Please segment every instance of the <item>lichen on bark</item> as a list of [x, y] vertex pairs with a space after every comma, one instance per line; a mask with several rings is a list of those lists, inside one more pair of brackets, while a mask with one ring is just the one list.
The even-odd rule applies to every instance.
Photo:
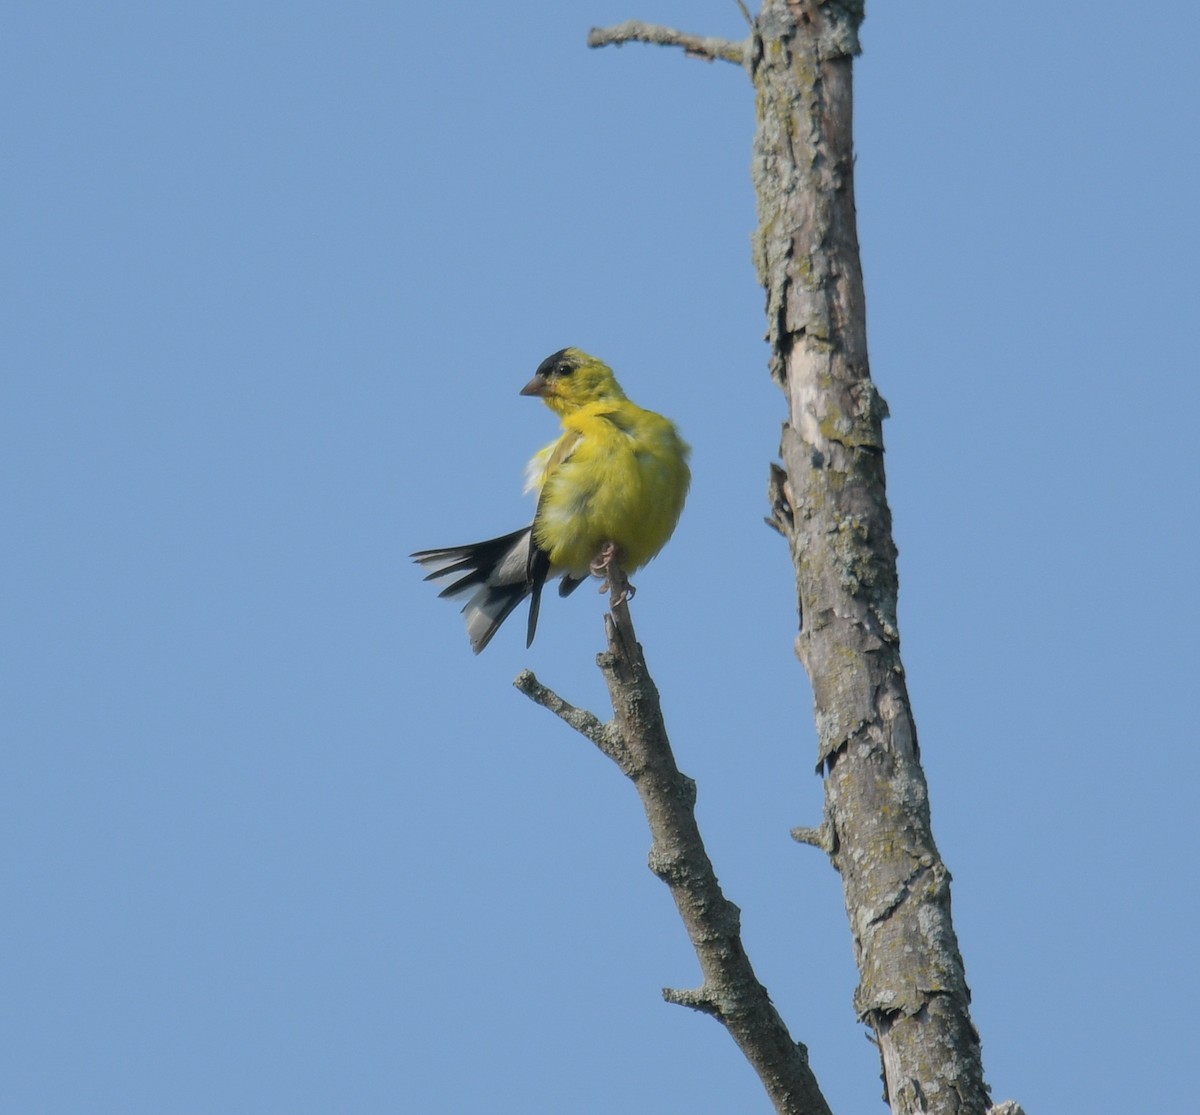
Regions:
[[795, 568], [801, 627], [795, 648], [811, 679], [818, 736], [818, 765], [825, 775], [823, 842], [841, 879], [861, 977], [854, 1004], [879, 1041], [886, 1095], [895, 1112], [985, 1113], [989, 1105], [977, 1034], [969, 1015], [970, 996], [950, 914], [950, 878], [932, 836], [927, 791], [899, 648], [896, 557], [885, 485], [882, 426], [887, 407], [870, 379], [853, 185], [852, 68], [862, 4], [768, 0], [759, 19], [750, 69], [757, 90], [758, 118], [752, 171], [760, 211], [754, 259], [766, 293], [772, 376], [787, 395], [789, 411], [770, 488], [774, 524], [788, 540]]

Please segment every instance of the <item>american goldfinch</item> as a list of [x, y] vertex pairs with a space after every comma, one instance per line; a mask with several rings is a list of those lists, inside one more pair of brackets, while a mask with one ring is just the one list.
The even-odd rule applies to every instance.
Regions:
[[611, 590], [614, 604], [634, 591], [626, 577], [656, 556], [674, 533], [690, 483], [689, 449], [669, 419], [631, 403], [606, 364], [576, 348], [564, 348], [545, 359], [520, 394], [540, 397], [561, 419], [563, 434], [529, 461], [526, 489], [539, 495], [532, 525], [495, 539], [469, 545], [416, 552], [412, 558], [430, 570], [425, 579], [457, 577], [440, 595], [472, 594], [463, 608], [474, 653], [482, 652], [506, 617], [527, 597], [531, 597], [526, 646], [533, 642], [543, 586], [549, 578], [562, 577], [558, 595], [566, 597], [591, 574], [604, 578], [601, 591]]

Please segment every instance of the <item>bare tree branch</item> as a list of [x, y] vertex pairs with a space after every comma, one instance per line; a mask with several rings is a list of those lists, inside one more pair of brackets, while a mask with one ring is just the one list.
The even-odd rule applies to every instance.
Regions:
[[596, 659], [609, 688], [615, 719], [604, 725], [593, 715], [568, 704], [525, 671], [514, 681], [517, 688], [567, 722], [613, 760], [633, 783], [642, 802], [652, 836], [649, 867], [669, 887], [704, 974], [701, 988], [686, 990], [663, 989], [664, 1000], [715, 1016], [726, 1028], [761, 1079], [777, 1111], [791, 1115], [830, 1115], [810, 1066], [805, 1047], [792, 1039], [762, 984], [758, 981], [740, 938], [740, 910], [724, 896], [700, 836], [695, 816], [696, 785], [677, 768], [667, 735], [658, 694], [636, 638], [626, 602], [605, 617], [608, 649]]
[[588, 35], [588, 46], [593, 48], [634, 42], [681, 47], [688, 55], [711, 62], [719, 59], [744, 66], [747, 58], [747, 44], [715, 37], [696, 36], [667, 27], [631, 20], [607, 29], [593, 28]]
[[801, 827], [793, 828], [790, 834], [794, 840], [817, 848], [831, 855], [834, 851], [834, 832], [832, 826], [827, 822], [817, 827]]
[[514, 681], [515, 687], [535, 702], [561, 718], [564, 722], [593, 743], [624, 771], [628, 764], [628, 756], [619, 734], [611, 724], [604, 724], [592, 713], [571, 705], [539, 681], [531, 670], [523, 670]]

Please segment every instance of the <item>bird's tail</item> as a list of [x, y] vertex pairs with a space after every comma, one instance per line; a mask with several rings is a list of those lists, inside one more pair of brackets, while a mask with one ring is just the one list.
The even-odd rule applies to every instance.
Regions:
[[416, 552], [410, 556], [427, 570], [426, 581], [450, 576], [457, 578], [440, 592], [441, 597], [452, 597], [472, 592], [463, 609], [473, 651], [478, 654], [485, 648], [499, 627], [523, 599], [537, 590], [531, 612], [528, 638], [531, 643], [537, 614], [537, 601], [546, 570], [534, 570], [530, 552], [532, 528], [527, 527], [510, 534], [475, 544]]

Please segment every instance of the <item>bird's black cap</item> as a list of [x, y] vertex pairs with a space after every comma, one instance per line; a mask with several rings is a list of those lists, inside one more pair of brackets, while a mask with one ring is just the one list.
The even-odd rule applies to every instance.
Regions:
[[536, 375], [547, 378], [553, 375], [569, 374], [577, 366], [569, 348], [564, 348], [547, 357], [538, 367]]

